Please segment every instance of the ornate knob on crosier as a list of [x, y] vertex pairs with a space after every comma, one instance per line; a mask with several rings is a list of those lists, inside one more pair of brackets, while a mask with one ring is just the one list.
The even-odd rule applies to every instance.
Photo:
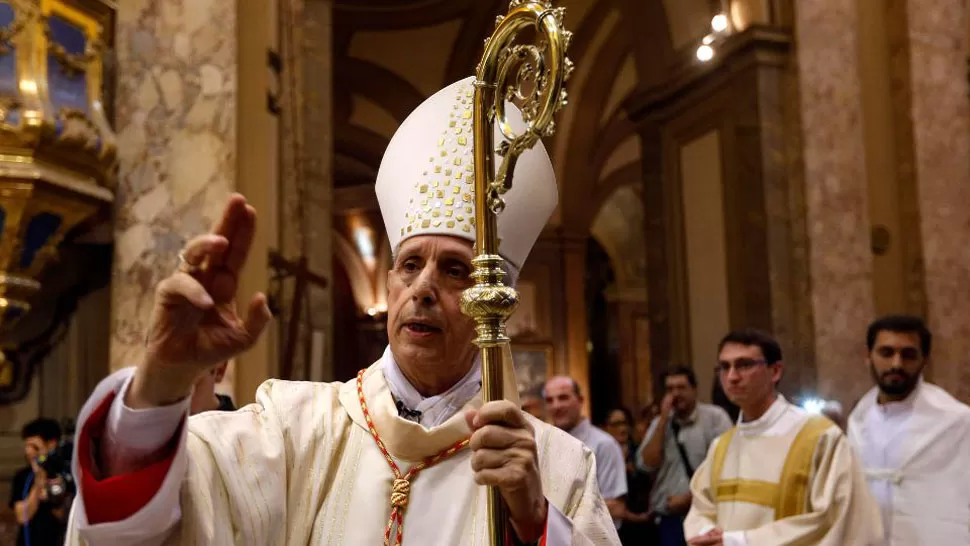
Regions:
[[505, 322], [514, 312], [518, 304], [518, 295], [516, 290], [503, 284], [505, 273], [501, 268], [503, 259], [496, 255], [481, 255], [472, 260], [472, 264], [475, 268], [472, 277], [477, 284], [463, 293], [461, 300], [461, 309], [465, 315], [475, 318], [477, 336], [474, 342], [480, 347], [501, 345], [510, 341], [506, 333]]

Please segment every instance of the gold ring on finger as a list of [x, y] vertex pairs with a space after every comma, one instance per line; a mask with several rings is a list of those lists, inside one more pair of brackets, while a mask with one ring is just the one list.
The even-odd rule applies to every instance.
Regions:
[[194, 265], [188, 262], [185, 256], [184, 251], [180, 251], [178, 254], [179, 265], [178, 266], [178, 271], [191, 275], [194, 275], [201, 272], [202, 268], [198, 265]]

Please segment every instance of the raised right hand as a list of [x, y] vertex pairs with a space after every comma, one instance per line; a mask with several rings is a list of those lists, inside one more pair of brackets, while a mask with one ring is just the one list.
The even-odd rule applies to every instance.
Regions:
[[211, 233], [194, 238], [183, 248], [182, 255], [190, 270], [181, 269], [157, 285], [153, 310], [146, 341], [145, 358], [137, 369], [125, 403], [134, 409], [171, 404], [189, 395], [196, 380], [201, 374], [252, 346], [272, 317], [264, 294], [258, 292], [249, 303], [244, 319], [237, 314], [235, 298], [240, 271], [247, 258], [255, 231], [256, 213], [243, 196], [236, 194], [229, 199], [222, 217]]

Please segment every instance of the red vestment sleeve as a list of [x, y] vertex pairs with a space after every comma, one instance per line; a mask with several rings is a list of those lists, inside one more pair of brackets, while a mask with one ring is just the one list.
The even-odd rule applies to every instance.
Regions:
[[90, 525], [121, 521], [130, 517], [146, 506], [160, 489], [175, 457], [177, 444], [181, 434], [181, 425], [172, 440], [165, 448], [166, 454], [164, 458], [132, 473], [100, 479], [95, 453], [99, 451], [110, 408], [117, 393], [112, 391], [91, 414], [82, 427], [78, 440], [78, 480], [88, 521]]

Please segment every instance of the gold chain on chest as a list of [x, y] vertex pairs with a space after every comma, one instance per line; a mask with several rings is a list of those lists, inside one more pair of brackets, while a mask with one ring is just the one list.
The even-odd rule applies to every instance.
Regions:
[[411, 484], [419, 472], [448, 458], [460, 451], [468, 445], [469, 438], [464, 439], [439, 453], [411, 467], [406, 473], [402, 474], [399, 468], [387, 450], [374, 425], [363, 394], [363, 377], [365, 370], [360, 370], [357, 375], [356, 384], [360, 405], [369, 431], [376, 444], [389, 466], [395, 478], [392, 483], [390, 499], [392, 511], [384, 532], [384, 546], [391, 546], [390, 536], [396, 526], [394, 546], [401, 546], [403, 535], [404, 514], [408, 504]]

